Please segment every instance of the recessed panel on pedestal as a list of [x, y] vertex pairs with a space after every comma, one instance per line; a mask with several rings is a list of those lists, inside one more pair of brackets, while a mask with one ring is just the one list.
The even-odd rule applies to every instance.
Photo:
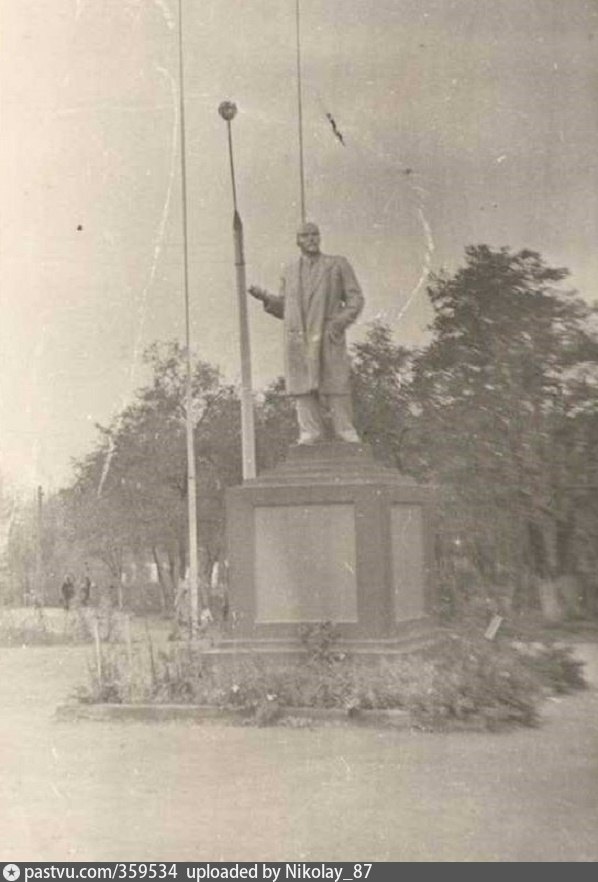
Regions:
[[422, 512], [421, 507], [405, 505], [391, 505], [391, 553], [393, 589], [393, 603], [396, 622], [419, 618], [424, 613], [424, 582], [425, 578], [424, 563], [424, 536]]
[[256, 623], [357, 622], [356, 548], [354, 506], [350, 504], [310, 504], [306, 505], [261, 505], [254, 508]]

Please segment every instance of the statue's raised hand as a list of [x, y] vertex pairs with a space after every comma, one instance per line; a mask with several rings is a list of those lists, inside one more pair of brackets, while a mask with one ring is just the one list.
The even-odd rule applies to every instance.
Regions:
[[254, 298], [263, 302], [267, 301], [267, 292], [263, 289], [257, 286], [249, 286], [248, 293]]

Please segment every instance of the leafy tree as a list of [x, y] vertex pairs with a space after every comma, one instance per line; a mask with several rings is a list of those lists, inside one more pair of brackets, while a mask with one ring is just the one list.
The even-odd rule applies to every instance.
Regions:
[[410, 363], [410, 351], [392, 342], [391, 330], [379, 321], [370, 326], [365, 341], [355, 344], [352, 351], [352, 383], [356, 426], [361, 438], [372, 446], [374, 455], [400, 470], [404, 470], [403, 451], [405, 435], [408, 430], [408, 400], [404, 391], [409, 379]]
[[[428, 291], [434, 311], [430, 344], [412, 352], [394, 343], [390, 329], [376, 322], [352, 351], [356, 427], [380, 460], [431, 483], [437, 491], [437, 560], [450, 603], [481, 586], [516, 587], [520, 604], [536, 602], [542, 583], [598, 571], [598, 504], [587, 484], [598, 486], [598, 312], [562, 286], [568, 271], [547, 266], [537, 253], [525, 250], [517, 252], [480, 245], [466, 249], [464, 265], [454, 274], [433, 276]], [[157, 563], [165, 606], [170, 604], [187, 560], [187, 473], [185, 419], [185, 350], [173, 343], [152, 345], [145, 355], [152, 379], [109, 427], [99, 427], [98, 445], [77, 466], [76, 482], [62, 494], [64, 542], [100, 559], [118, 581], [126, 559], [134, 556]], [[193, 413], [199, 519], [198, 538], [206, 575], [224, 548], [224, 488], [241, 482], [240, 406], [235, 388], [225, 384], [216, 368], [198, 361], [193, 370]], [[284, 457], [297, 432], [294, 410], [281, 378], [255, 398], [258, 469], [271, 468]]]
[[[104, 562], [113, 578], [119, 582], [126, 556], [152, 557], [157, 566], [165, 606], [172, 602], [179, 578], [185, 570], [188, 553], [187, 516], [187, 469], [185, 415], [186, 363], [183, 349], [177, 343], [152, 345], [144, 357], [153, 374], [150, 383], [138, 391], [135, 401], [122, 412], [109, 428], [99, 427], [100, 439], [96, 449], [77, 465], [77, 478], [68, 492], [73, 532], [89, 552]], [[197, 473], [198, 539], [206, 578], [213, 561], [221, 552], [223, 529], [223, 493], [225, 485], [240, 481], [240, 444], [238, 418], [239, 405], [235, 390], [223, 384], [216, 368], [199, 361], [194, 367], [192, 381], [194, 440]]]
[[272, 468], [286, 456], [289, 445], [296, 441], [297, 429], [294, 403], [286, 393], [284, 378], [278, 377], [257, 400], [255, 413], [257, 460], [260, 472]]
[[414, 358], [409, 394], [411, 412], [416, 415], [410, 435], [408, 460], [412, 469], [446, 488], [445, 537], [449, 543], [455, 538], [467, 545], [467, 555], [479, 576], [492, 583], [504, 579], [525, 585], [525, 574], [551, 580], [566, 571], [568, 564], [557, 537], [571, 531], [572, 485], [582, 479], [581, 463], [570, 456], [570, 437], [580, 430], [573, 414], [586, 390], [572, 383], [571, 376], [582, 364], [597, 364], [598, 345], [586, 327], [594, 311], [574, 294], [558, 286], [568, 276], [565, 269], [548, 267], [537, 253], [526, 250], [515, 253], [482, 245], [466, 249], [466, 264], [452, 276], [436, 276], [427, 290], [435, 312], [432, 343]]
[[32, 499], [26, 501], [15, 496], [11, 498], [2, 493], [0, 509], [2, 536], [2, 560], [0, 570], [1, 603], [22, 603], [25, 598], [32, 595], [38, 587], [36, 583], [36, 538], [35, 505]]

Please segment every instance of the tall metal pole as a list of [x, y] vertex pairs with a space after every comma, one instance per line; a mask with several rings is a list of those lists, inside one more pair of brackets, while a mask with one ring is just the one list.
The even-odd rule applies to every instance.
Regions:
[[36, 595], [42, 605], [45, 603], [45, 584], [43, 568], [43, 490], [41, 485], [37, 487], [36, 500]]
[[199, 623], [198, 571], [196, 473], [192, 407], [193, 403], [190, 325], [188, 233], [187, 179], [186, 166], [185, 112], [182, 1], [178, 1], [179, 73], [180, 124], [181, 142], [180, 147], [181, 161], [182, 218], [183, 232], [185, 327], [186, 359], [186, 388], [185, 401], [186, 423], [187, 479], [189, 547], [189, 586], [191, 635], [197, 634]]
[[241, 378], [241, 411], [243, 479], [248, 480], [256, 477], [256, 461], [254, 415], [251, 368], [251, 359], [247, 304], [247, 297], [243, 234], [243, 224], [238, 210], [237, 201], [231, 123], [238, 111], [234, 102], [226, 101], [221, 103], [218, 109], [221, 116], [227, 123], [228, 141], [234, 213], [233, 218], [233, 234], [240, 328]]
[[303, 131], [302, 85], [301, 66], [300, 12], [300, 0], [296, 0], [296, 54], [297, 78], [298, 129], [299, 151], [300, 185], [301, 219], [303, 224], [306, 220], [305, 191], [304, 158]]

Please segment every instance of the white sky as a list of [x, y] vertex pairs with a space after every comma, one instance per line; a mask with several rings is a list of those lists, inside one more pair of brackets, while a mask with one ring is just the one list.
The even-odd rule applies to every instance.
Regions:
[[[597, 3], [585, 0], [302, 0], [305, 137], [308, 215], [321, 224], [324, 251], [345, 254], [352, 262], [368, 299], [360, 330], [379, 313], [393, 320], [397, 342], [419, 343], [430, 317], [423, 288], [416, 289], [424, 267], [455, 269], [467, 244], [537, 248], [550, 262], [572, 269], [572, 282], [590, 301], [598, 297]], [[178, 60], [175, 0], [0, 0], [2, 43], [0, 55], [0, 448], [2, 473], [21, 483], [55, 488], [68, 480], [71, 457], [84, 455], [95, 442], [95, 422], [108, 423], [144, 379], [139, 356], [153, 339], [183, 339], [180, 167], [176, 137]], [[234, 99], [240, 111], [233, 125], [239, 203], [245, 227], [248, 280], [275, 289], [281, 265], [294, 255], [298, 205], [294, 0], [184, 0], [192, 335], [197, 353], [235, 379], [238, 372], [237, 317], [231, 230], [232, 209], [225, 126], [216, 111], [222, 99]], [[260, 388], [282, 372], [281, 326], [250, 303], [255, 386]], [[347, 145], [335, 140], [325, 113], [332, 113]]]

